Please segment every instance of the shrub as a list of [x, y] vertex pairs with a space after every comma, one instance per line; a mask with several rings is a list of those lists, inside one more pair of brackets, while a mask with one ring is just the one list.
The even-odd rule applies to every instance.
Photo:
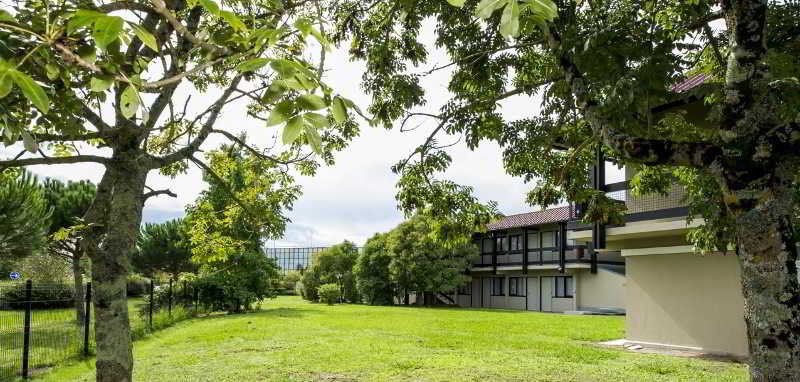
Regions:
[[[31, 309], [74, 308], [74, 286], [65, 284], [50, 284], [34, 283], [31, 292]], [[0, 301], [4, 304], [13, 309], [24, 309], [27, 301], [26, 296], [26, 283], [19, 283], [13, 286], [3, 289], [3, 293], [0, 297]]]
[[319, 301], [318, 289], [321, 284], [319, 266], [317, 265], [312, 265], [303, 275], [301, 280], [298, 284], [300, 287], [300, 293], [301, 297], [309, 301], [315, 302]]
[[278, 268], [273, 259], [258, 253], [231, 255], [225, 260], [211, 263], [204, 269], [205, 275], [201, 274], [195, 282], [200, 294], [200, 303], [211, 309], [235, 313], [250, 310], [253, 304], [257, 303], [266, 298], [274, 298], [279, 280]]
[[351, 242], [345, 241], [316, 254], [314, 262], [313, 268], [318, 269], [320, 284], [325, 283], [335, 283], [339, 285], [344, 299], [350, 302], [356, 303], [360, 301], [353, 274], [353, 268], [358, 257], [358, 248]]
[[333, 283], [328, 283], [320, 286], [318, 290], [319, 292], [319, 297], [320, 301], [329, 305], [332, 305], [340, 300], [341, 296], [340, 289], [340, 285]]
[[129, 275], [127, 279], [127, 297], [140, 297], [145, 295], [149, 293], [150, 285], [150, 280], [139, 275]]
[[298, 282], [302, 279], [302, 274], [298, 271], [290, 271], [283, 277], [282, 282], [283, 293], [290, 294], [296, 294], [296, 286]]

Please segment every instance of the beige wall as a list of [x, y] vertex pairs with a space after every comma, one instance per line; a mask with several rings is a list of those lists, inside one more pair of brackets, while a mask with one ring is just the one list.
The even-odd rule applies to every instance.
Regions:
[[707, 352], [726, 353], [745, 357], [749, 351], [744, 320], [739, 268], [735, 256], [715, 254], [703, 256], [695, 254], [665, 254], [665, 255], [626, 256], [627, 290], [627, 339], [633, 341], [701, 348]]
[[576, 283], [576, 290], [578, 310], [605, 308], [626, 309], [625, 296], [625, 275], [612, 272], [600, 267], [595, 275], [588, 271], [580, 273], [580, 276]]

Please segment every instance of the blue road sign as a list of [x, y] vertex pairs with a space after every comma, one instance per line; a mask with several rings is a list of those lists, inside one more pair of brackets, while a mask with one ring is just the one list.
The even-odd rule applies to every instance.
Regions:
[[21, 274], [18, 272], [11, 272], [10, 275], [10, 279], [13, 280], [19, 280], [21, 278]]

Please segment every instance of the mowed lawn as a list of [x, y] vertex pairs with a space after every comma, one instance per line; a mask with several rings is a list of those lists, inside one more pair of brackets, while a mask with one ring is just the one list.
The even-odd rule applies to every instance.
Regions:
[[[746, 381], [746, 366], [740, 364], [636, 353], [594, 346], [595, 342], [623, 337], [624, 317], [574, 316], [542, 313], [448, 308], [386, 307], [309, 304], [295, 297], [281, 297], [264, 303], [261, 312], [241, 315], [217, 315], [185, 321], [135, 343], [135, 380], [142, 381], [527, 381]], [[40, 377], [40, 381], [90, 381], [94, 380], [93, 359], [60, 368]]]

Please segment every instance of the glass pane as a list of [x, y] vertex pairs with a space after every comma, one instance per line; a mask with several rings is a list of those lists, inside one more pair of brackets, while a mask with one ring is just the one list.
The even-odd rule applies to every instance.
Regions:
[[528, 241], [527, 245], [529, 249], [539, 248], [539, 233], [529, 233], [528, 236]]
[[573, 286], [573, 278], [571, 277], [566, 277], [565, 281], [566, 295], [570, 296], [574, 295]]
[[556, 296], [560, 297], [564, 296], [564, 278], [560, 277], [556, 277]]
[[483, 253], [488, 253], [492, 252], [492, 240], [490, 239], [484, 239], [483, 242]]
[[554, 232], [550, 231], [548, 232], [543, 232], [542, 245], [544, 247], [554, 247], [555, 245], [555, 237]]

